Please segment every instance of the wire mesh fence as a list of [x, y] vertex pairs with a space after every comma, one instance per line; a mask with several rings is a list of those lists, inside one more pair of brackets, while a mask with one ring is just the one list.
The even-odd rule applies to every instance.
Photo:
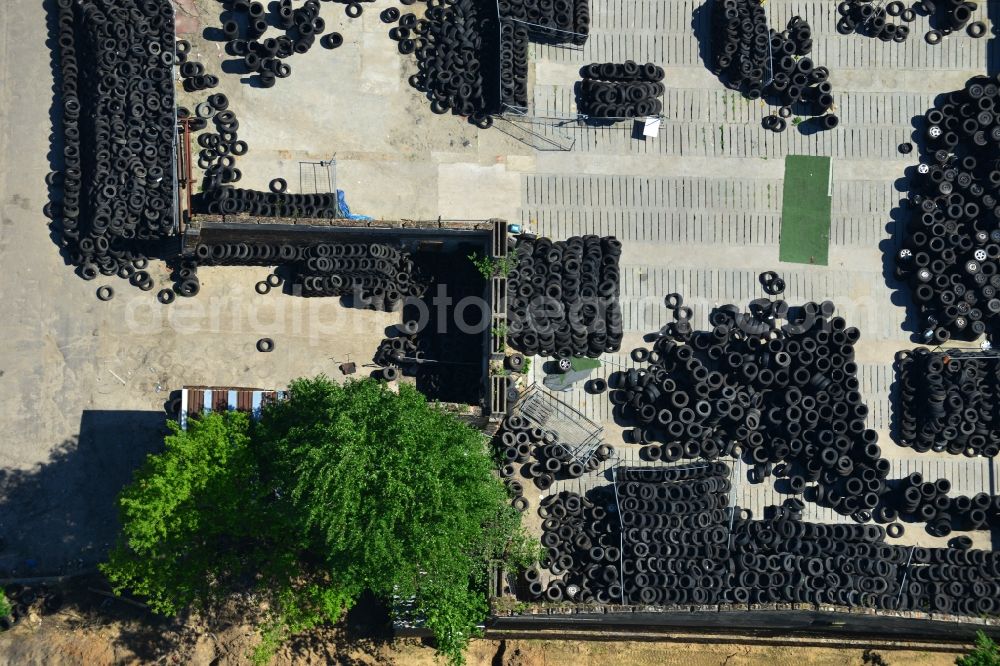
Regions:
[[596, 450], [603, 442], [603, 426], [592, 421], [579, 411], [551, 394], [537, 384], [533, 384], [525, 392], [519, 401], [516, 408], [517, 412], [541, 428], [555, 432], [562, 447], [580, 464], [586, 464]]

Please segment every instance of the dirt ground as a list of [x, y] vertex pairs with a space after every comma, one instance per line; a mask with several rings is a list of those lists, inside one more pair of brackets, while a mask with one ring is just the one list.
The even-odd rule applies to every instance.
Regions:
[[[745, 664], [840, 666], [884, 663], [917, 666], [953, 664], [957, 654], [896, 651], [866, 652], [860, 649], [842, 649], [665, 643], [661, 642], [596, 642], [518, 640], [474, 640], [468, 652], [467, 663], [471, 666], [547, 666], [601, 664], [709, 666], [723, 664], [730, 666]], [[249, 663], [248, 655], [255, 641], [249, 627], [235, 626], [225, 631], [190, 635], [182, 646], [160, 649], [152, 638], [137, 648], [136, 637], [121, 627], [73, 630], [52, 625], [12, 632], [0, 638], [0, 664], [63, 666], [81, 664], [100, 666], [107, 664], [209, 664], [225, 666]], [[414, 639], [380, 643], [371, 641], [344, 641], [331, 634], [317, 640], [300, 642], [281, 650], [272, 663], [278, 666], [289, 664], [344, 664], [352, 666], [403, 664], [410, 666], [428, 666], [442, 664], [431, 648]]]

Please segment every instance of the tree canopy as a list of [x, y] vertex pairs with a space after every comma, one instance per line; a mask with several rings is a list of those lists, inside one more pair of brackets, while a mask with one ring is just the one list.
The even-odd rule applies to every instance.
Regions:
[[495, 476], [484, 436], [428, 401], [412, 387], [401, 385], [397, 393], [370, 379], [337, 384], [323, 377], [293, 381], [287, 399], [267, 407], [256, 424], [240, 413], [210, 414], [191, 420], [185, 432], [174, 424], [162, 453], [151, 455], [119, 498], [122, 526], [120, 538], [103, 569], [118, 593], [127, 590], [146, 598], [153, 609], [168, 615], [223, 599], [231, 593], [251, 591], [268, 602], [271, 612], [258, 658], [263, 660], [286, 636], [340, 617], [366, 589], [384, 599], [408, 599], [436, 637], [439, 651], [459, 663], [465, 645], [487, 613], [486, 580], [493, 565], [527, 566], [538, 550], [520, 527], [519, 514], [510, 506], [504, 486]]
[[977, 631], [975, 646], [969, 653], [956, 659], [957, 666], [1000, 666], [1000, 649], [995, 641], [989, 638], [986, 634], [981, 631]]

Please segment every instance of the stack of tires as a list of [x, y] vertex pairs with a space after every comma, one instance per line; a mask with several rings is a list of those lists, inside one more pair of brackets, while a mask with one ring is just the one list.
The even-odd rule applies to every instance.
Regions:
[[933, 352], [923, 348], [898, 352], [895, 358], [900, 393], [897, 443], [920, 452], [943, 451], [956, 455], [993, 457], [1000, 454], [1000, 354], [965, 354], [957, 351]]
[[[441, 114], [451, 111], [455, 114], [469, 117], [472, 122], [484, 129], [493, 124], [484, 94], [484, 79], [482, 70], [483, 32], [488, 24], [490, 17], [481, 14], [473, 0], [458, 0], [453, 4], [431, 7], [425, 13], [426, 23], [423, 34], [414, 49], [419, 72], [409, 78], [410, 85], [427, 95], [431, 102], [431, 111]], [[496, 58], [495, 51], [491, 57]]]
[[303, 259], [293, 266], [295, 272], [292, 284], [301, 285], [301, 293], [305, 296], [354, 296], [355, 306], [390, 311], [397, 310], [406, 297], [422, 295], [423, 287], [411, 279], [414, 265], [407, 255], [389, 246], [377, 244], [322, 244], [303, 249]]
[[605, 353], [612, 353], [619, 350], [623, 334], [623, 320], [619, 303], [621, 243], [615, 238], [591, 235], [559, 241], [522, 235], [518, 239], [513, 255], [517, 262], [508, 275], [508, 339], [512, 346], [527, 355], [556, 356], [560, 357], [585, 356], [596, 358]]
[[980, 38], [986, 35], [988, 30], [985, 23], [980, 20], [972, 21], [973, 14], [978, 8], [978, 3], [961, 0], [922, 0], [921, 4], [926, 12], [933, 17], [932, 25], [936, 26], [925, 34], [925, 41], [931, 45], [937, 45], [947, 36], [964, 28], [967, 35], [973, 38]]
[[193, 196], [193, 207], [200, 213], [214, 215], [231, 215], [246, 214], [263, 217], [310, 218], [319, 219], [336, 219], [339, 215], [337, 195], [332, 193], [314, 194], [291, 194], [274, 188], [269, 192], [242, 189], [229, 186], [220, 186]]
[[904, 235], [896, 259], [896, 278], [908, 283], [919, 311], [924, 340], [927, 344], [941, 344], [952, 338], [973, 339], [987, 332], [1000, 313], [1000, 231], [996, 228], [1000, 207], [996, 189], [1000, 184], [1000, 171], [997, 167], [1000, 142], [1000, 86], [995, 78], [977, 77], [970, 80], [964, 89], [939, 96], [934, 107], [923, 114], [924, 125], [917, 142], [921, 150], [921, 160], [909, 182], [909, 221], [906, 226], [898, 225]]
[[174, 201], [172, 187], [172, 150], [175, 132], [173, 76], [174, 54], [173, 10], [167, 0], [99, 2], [92, 0], [57, 0], [64, 171], [50, 175], [50, 185], [62, 193], [61, 204], [50, 204], [48, 212], [57, 223], [67, 258], [86, 280], [100, 275], [130, 277], [145, 260], [146, 246], [174, 232]]
[[198, 265], [236, 265], [287, 266], [292, 275], [292, 293], [304, 296], [354, 296], [356, 307], [365, 307], [390, 311], [398, 308], [406, 297], [422, 295], [424, 288], [414, 276], [412, 261], [407, 254], [383, 244], [345, 244], [323, 243], [307, 245], [295, 245], [283, 243], [242, 242], [230, 243], [198, 244], [194, 258]]
[[[325, 22], [320, 16], [320, 0], [308, 0], [300, 7], [294, 8], [291, 0], [281, 0], [275, 4], [277, 11], [275, 22], [287, 34], [261, 40], [268, 27], [265, 6], [262, 2], [246, 0], [234, 0], [231, 7], [233, 14], [244, 14], [247, 27], [245, 34], [241, 35], [241, 23], [235, 16], [223, 22], [222, 30], [227, 40], [226, 50], [229, 55], [242, 58], [247, 73], [258, 73], [260, 85], [266, 88], [273, 87], [279, 78], [287, 78], [291, 73], [291, 66], [283, 61], [295, 54], [304, 54], [310, 50], [326, 29]], [[340, 44], [343, 38], [337, 33], [332, 33], [322, 38], [332, 49]], [[336, 44], [328, 43], [332, 37]]]
[[791, 17], [783, 33], [770, 29], [760, 0], [715, 0], [712, 17], [713, 71], [728, 87], [737, 90], [750, 99], [762, 99], [783, 107], [778, 116], [767, 116], [764, 121], [765, 128], [779, 132], [787, 127], [786, 118], [792, 115], [792, 107], [798, 104], [797, 115], [821, 116], [813, 123], [821, 129], [833, 129], [839, 125], [839, 119], [831, 110], [834, 104], [828, 70], [824, 67], [817, 67], [808, 56], [812, 51], [812, 34], [810, 25], [799, 16]]
[[185, 91], [191, 93], [197, 92], [217, 87], [219, 83], [218, 77], [205, 73], [205, 68], [201, 62], [187, 60], [181, 64], [180, 69], [182, 80], [182, 85]]
[[585, 43], [590, 31], [589, 0], [499, 0], [498, 7], [501, 18], [508, 17], [530, 25], [529, 30], [533, 37], [547, 43], [570, 43], [581, 46]]
[[[881, 454], [877, 433], [864, 425], [869, 410], [862, 399], [853, 348], [861, 334], [834, 313], [836, 307], [830, 301], [791, 309], [785, 301], [762, 299], [752, 302], [748, 314], [730, 304], [714, 310], [709, 317], [712, 331], [695, 331], [690, 322], [693, 311], [683, 306], [677, 293], [666, 298], [676, 320], [663, 328], [651, 348], [636, 348], [631, 358], [642, 366], [615, 373], [609, 378], [616, 421], [634, 426], [624, 434], [631, 442], [642, 445], [645, 459], [672, 462], [693, 457], [713, 460], [726, 456], [738, 456], [751, 461], [750, 479], [760, 482], [771, 476], [780, 478], [788, 491], [861, 522], [890, 522], [902, 513], [927, 523], [927, 531], [938, 536], [968, 524], [982, 524], [979, 514], [973, 516], [962, 498], [928, 498], [935, 512], [928, 517], [921, 508], [904, 503], [887, 478], [892, 465]], [[984, 501], [1000, 509], [1000, 500], [986, 495]]]
[[617, 486], [600, 486], [583, 496], [567, 491], [544, 498], [537, 512], [543, 520], [541, 542], [547, 553], [540, 564], [549, 572], [547, 585], [540, 570], [528, 569], [523, 576], [529, 598], [549, 601], [644, 606], [795, 603], [826, 604], [888, 610], [920, 610], [978, 616], [1000, 611], [1000, 553], [970, 549], [968, 539], [957, 539], [953, 548], [917, 548], [886, 544], [887, 531], [879, 525], [832, 525], [803, 522], [797, 512], [776, 506], [770, 518], [755, 521], [747, 510], [727, 506], [728, 467], [720, 463], [669, 468], [625, 468], [619, 473]]
[[[905, 24], [913, 21], [917, 14], [911, 9], [907, 9], [902, 1], [894, 0], [883, 6], [860, 0], [844, 0], [838, 4], [839, 19], [837, 25], [838, 32], [845, 35], [856, 32], [888, 42], [902, 43], [909, 37], [909, 27]], [[899, 16], [903, 23], [897, 24], [888, 19]]]
[[692, 310], [683, 306], [677, 293], [666, 298], [676, 320], [664, 327], [651, 347], [632, 350], [633, 361], [646, 365], [612, 374], [608, 382], [615, 389], [609, 394], [618, 418], [635, 426], [625, 433], [631, 441], [646, 446], [646, 458], [672, 461], [697, 457], [711, 459], [740, 453], [753, 461], [752, 475], [759, 480], [781, 472], [793, 493], [802, 493], [810, 483], [814, 499], [844, 515], [853, 515], [860, 520], [869, 520], [888, 490], [885, 480], [889, 472], [889, 462], [881, 457], [877, 433], [864, 425], [868, 409], [863, 403], [853, 352], [861, 333], [834, 315], [835, 305], [828, 301], [792, 309], [783, 301], [757, 300], [746, 313], [733, 304], [714, 309], [709, 318], [711, 331], [695, 331], [691, 323]]
[[623, 63], [593, 63], [582, 68], [583, 81], [579, 84], [578, 107], [580, 113], [595, 118], [633, 118], [659, 114], [663, 110], [660, 98], [664, 92], [664, 69], [651, 63], [640, 65], [628, 59]]
[[531, 480], [541, 490], [547, 490], [555, 481], [577, 478], [598, 469], [600, 465], [614, 455], [614, 448], [603, 444], [579, 459], [567, 444], [561, 441], [558, 432], [535, 427], [522, 416], [512, 415], [506, 418], [495, 439], [495, 445], [503, 466], [500, 474], [506, 478], [512, 477], [519, 471], [524, 478]]
[[986, 493], [979, 493], [972, 497], [963, 495], [948, 496], [951, 486], [949, 479], [942, 478], [933, 482], [925, 481], [919, 473], [912, 473], [896, 486], [893, 498], [897, 505], [899, 514], [910, 517], [914, 520], [927, 523], [927, 531], [934, 536], [948, 536], [953, 529], [964, 530], [974, 530], [991, 529], [1000, 526], [1000, 495], [990, 495]]
[[507, 18], [501, 18], [501, 101], [507, 107], [513, 107], [519, 109], [526, 109], [528, 104], [527, 82], [528, 70], [528, 53], [529, 35], [527, 27], [520, 23], [515, 22]]
[[712, 15], [712, 43], [714, 47], [714, 71], [717, 76], [726, 77], [728, 83], [737, 88], [745, 87], [748, 95], [757, 99], [763, 95], [763, 81], [768, 69], [771, 56], [769, 49], [770, 32], [764, 7], [758, 0], [715, 0]]
[[[197, 136], [197, 143], [199, 147], [197, 163], [204, 173], [204, 188], [209, 190], [240, 181], [243, 173], [236, 166], [236, 158], [245, 155], [248, 151], [248, 144], [239, 138], [237, 132], [239, 124], [234, 112], [228, 109], [228, 98], [222, 93], [210, 95], [207, 101], [198, 105], [195, 111], [197, 119], [205, 123], [198, 127], [207, 127], [207, 121], [213, 121], [216, 131], [203, 133]], [[190, 113], [184, 108], [184, 114]], [[193, 124], [188, 126], [194, 130]]]

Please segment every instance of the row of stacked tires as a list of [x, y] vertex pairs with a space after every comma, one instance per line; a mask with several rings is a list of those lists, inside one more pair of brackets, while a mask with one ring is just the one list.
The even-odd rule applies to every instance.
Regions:
[[[925, 523], [932, 534], [943, 535], [979, 520], [970, 518], [966, 498], [929, 497], [933, 512], [903, 500], [905, 482], [889, 481], [890, 463], [881, 455], [876, 432], [865, 427], [868, 409], [862, 400], [853, 348], [861, 334], [837, 316], [832, 302], [810, 303], [792, 310], [784, 301], [756, 300], [745, 314], [733, 305], [722, 306], [710, 314], [711, 331], [695, 331], [690, 322], [692, 313], [677, 293], [666, 298], [676, 320], [663, 328], [650, 348], [634, 349], [631, 358], [642, 366], [614, 373], [608, 378], [617, 419], [633, 426], [625, 436], [642, 445], [645, 459], [672, 461], [688, 458], [714, 459], [737, 454], [752, 464], [751, 475], [758, 483], [771, 475], [781, 478], [788, 493], [798, 494], [860, 522], [891, 522], [902, 514]], [[986, 524], [997, 524], [988, 515]]]
[[996, 193], [1000, 178], [996, 163], [1000, 141], [1000, 87], [996, 78], [976, 77], [968, 81], [964, 89], [941, 95], [923, 117], [924, 123], [916, 141], [921, 151], [920, 162], [908, 183], [909, 219], [903, 230], [902, 246], [896, 257], [896, 278], [908, 283], [913, 293], [926, 343], [941, 344], [952, 338], [972, 339], [986, 332], [1000, 312], [1000, 230], [996, 229], [1000, 206]]
[[425, 289], [415, 274], [413, 263], [408, 254], [386, 245], [359, 243], [337, 244], [332, 243], [300, 244], [253, 242], [231, 243], [200, 244], [196, 247], [194, 258], [199, 265], [287, 265], [292, 274], [291, 283], [293, 293], [304, 296], [352, 296], [356, 298], [355, 306], [365, 306], [388, 311], [397, 309], [407, 297], [420, 297]]
[[927, 523], [927, 532], [935, 536], [947, 536], [955, 529], [966, 531], [1000, 527], [1000, 496], [980, 493], [970, 497], [964, 495], [950, 496], [951, 482], [943, 477], [933, 482], [925, 481], [920, 473], [914, 473], [896, 483], [889, 499], [898, 509], [899, 514], [908, 516], [915, 520]]
[[339, 216], [337, 195], [333, 193], [307, 194], [290, 194], [286, 192], [266, 192], [236, 188], [227, 185], [214, 188], [192, 196], [194, 209], [201, 213], [213, 215], [229, 215], [248, 214], [256, 216], [325, 219], [333, 219]]
[[580, 113], [596, 118], [633, 118], [659, 114], [663, 107], [660, 99], [665, 89], [663, 84], [664, 70], [651, 62], [642, 65], [629, 60], [622, 63], [594, 63], [584, 66], [581, 70], [582, 79], [578, 89], [578, 108]]
[[936, 549], [887, 545], [885, 529], [877, 525], [829, 525], [804, 522], [791, 511], [780, 511], [768, 520], [754, 520], [746, 510], [728, 506], [729, 468], [723, 463], [697, 463], [671, 468], [621, 468], [616, 473], [616, 485], [599, 486], [583, 496], [567, 491], [544, 498], [538, 511], [543, 520], [542, 546], [547, 550], [541, 565], [548, 570], [547, 584], [538, 568], [524, 573], [529, 597], [548, 600], [639, 605], [785, 603], [826, 603], [892, 610], [919, 610], [974, 615], [991, 614], [1000, 608], [1000, 553], [962, 548]]
[[172, 154], [175, 128], [172, 70], [174, 62], [174, 31], [171, 4], [166, 0], [135, 2], [131, 0], [58, 0], [57, 5], [64, 171], [49, 178], [54, 190], [61, 189], [61, 204], [49, 206], [49, 215], [57, 221], [66, 256], [85, 278], [134, 272], [136, 260], [145, 263], [142, 241], [155, 241], [173, 232]]
[[760, 0], [715, 0], [712, 16], [713, 72], [728, 86], [741, 92], [750, 99], [764, 98], [783, 107], [782, 115], [765, 119], [765, 127], [777, 131], [783, 131], [794, 106], [796, 115], [821, 116], [816, 122], [821, 129], [832, 129], [839, 125], [839, 118], [830, 111], [834, 103], [828, 70], [824, 67], [817, 67], [807, 55], [813, 51], [810, 25], [798, 16], [791, 18], [784, 31], [778, 32], [769, 28], [766, 15]]
[[581, 46], [585, 43], [590, 31], [589, 0], [499, 0], [498, 7], [501, 17], [508, 17], [528, 26], [532, 35], [548, 43], [566, 43]]
[[528, 102], [527, 86], [528, 66], [528, 53], [529, 35], [528, 28], [523, 24], [504, 17], [501, 21], [501, 68], [501, 102], [507, 107], [512, 107], [518, 109], [526, 109]]
[[896, 369], [899, 386], [899, 415], [897, 443], [920, 452], [943, 451], [957, 455], [995, 457], [1000, 451], [1000, 354], [965, 354], [955, 351], [933, 352], [923, 348], [898, 352], [896, 356]]
[[553, 241], [548, 238], [520, 235], [512, 252], [515, 263], [508, 274], [508, 342], [516, 349], [528, 355], [557, 356], [587, 356], [595, 358], [604, 353], [612, 353], [619, 350], [623, 334], [623, 321], [619, 300], [621, 243], [614, 237], [583, 236], [570, 238], [564, 241]]
[[[453, 4], [428, 8], [425, 14], [426, 22], [420, 39], [414, 50], [419, 72], [409, 78], [410, 85], [429, 96], [432, 112], [442, 114], [452, 110], [453, 114], [470, 117], [471, 122], [484, 129], [493, 124], [484, 92], [483, 52], [483, 34], [496, 19], [481, 11], [473, 0], [458, 0]], [[488, 56], [495, 60], [498, 54], [494, 52]], [[497, 26], [493, 23], [492, 30], [496, 32]]]
[[525, 478], [532, 481], [541, 490], [546, 490], [557, 480], [579, 478], [588, 472], [592, 472], [614, 455], [614, 447], [603, 444], [578, 456], [571, 446], [561, 440], [558, 432], [537, 427], [521, 415], [508, 415], [494, 441], [501, 463], [501, 476], [508, 479], [519, 472]]

